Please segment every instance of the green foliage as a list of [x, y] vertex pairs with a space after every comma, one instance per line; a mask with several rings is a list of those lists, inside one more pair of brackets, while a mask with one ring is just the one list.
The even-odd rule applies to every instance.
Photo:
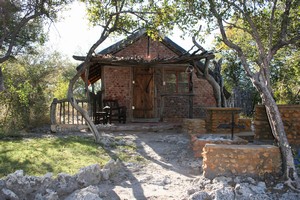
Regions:
[[174, 23], [168, 23], [175, 21], [177, 13], [174, 10], [176, 6], [175, 1], [161, 0], [156, 1], [154, 0], [150, 1], [136, 0], [112, 0], [114, 1], [106, 0], [102, 1], [88, 0], [80, 0], [85, 3], [87, 8], [87, 12], [90, 23], [94, 26], [100, 26], [104, 28], [108, 28], [110, 30], [110, 34], [117, 35], [123, 34], [127, 35], [139, 29], [146, 29], [149, 35], [153, 38], [158, 39], [160, 35], [168, 31], [174, 27]]
[[275, 56], [274, 60], [271, 64], [272, 68], [271, 78], [274, 90], [275, 100], [276, 98], [277, 103], [282, 104], [300, 104], [299, 98], [300, 84], [300, 47], [297, 48], [285, 48], [279, 51], [277, 55]]
[[30, 53], [35, 51], [35, 44], [43, 44], [47, 39], [47, 35], [44, 30], [43, 26], [48, 24], [57, 19], [57, 13], [64, 8], [66, 4], [70, 3], [73, 0], [47, 0], [43, 1], [21, 0], [8, 0], [4, 1], [0, 1], [0, 11], [1, 15], [0, 26], [0, 63], [6, 61], [10, 56], [14, 56], [26, 52]]
[[[274, 57], [270, 64], [271, 72], [270, 76], [274, 92], [274, 97], [278, 104], [295, 104], [298, 91], [300, 90], [300, 67], [299, 47], [295, 46], [281, 49]], [[250, 92], [254, 92], [254, 88], [249, 78], [247, 77], [240, 60], [236, 52], [228, 48], [222, 41], [218, 35], [216, 41], [216, 48], [220, 50], [220, 55], [223, 59], [222, 72], [226, 88], [230, 90], [235, 87], [241, 88]], [[256, 47], [253, 43], [252, 39], [249, 34], [237, 29], [228, 28], [226, 29], [227, 37], [232, 41], [239, 45], [247, 55], [248, 61], [253, 68], [257, 68], [258, 54]]]
[[67, 78], [63, 76], [71, 71], [75, 74], [75, 66], [64, 59], [61, 55], [56, 52], [48, 54], [44, 50], [39, 49], [40, 54], [34, 54], [18, 57], [18, 60], [13, 59], [1, 64], [5, 78], [6, 90], [0, 94], [0, 105], [1, 109], [0, 122], [0, 132], [7, 134], [16, 134], [18, 130], [27, 129], [42, 124], [49, 123], [49, 106], [56, 93], [66, 93], [65, 87], [60, 89], [61, 83], [67, 83]]

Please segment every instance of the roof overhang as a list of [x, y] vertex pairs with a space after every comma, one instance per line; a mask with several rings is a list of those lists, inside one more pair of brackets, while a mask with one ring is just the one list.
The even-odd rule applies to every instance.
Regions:
[[[192, 55], [188, 54], [177, 57], [163, 58], [147, 59], [140, 57], [117, 57], [109, 54], [105, 55], [98, 54], [98, 55], [92, 57], [90, 61], [89, 78], [89, 83], [94, 83], [101, 78], [101, 66], [112, 66], [125, 67], [132, 66], [130, 67], [139, 66], [160, 67], [163, 65], [169, 65], [188, 64], [192, 64], [199, 61], [203, 59], [212, 59], [216, 56], [210, 52], [204, 52], [200, 54]], [[80, 61], [85, 61], [86, 57], [84, 56], [73, 56], [74, 59]], [[77, 67], [78, 71], [83, 65], [83, 63]], [[83, 73], [81, 77], [84, 77]]]

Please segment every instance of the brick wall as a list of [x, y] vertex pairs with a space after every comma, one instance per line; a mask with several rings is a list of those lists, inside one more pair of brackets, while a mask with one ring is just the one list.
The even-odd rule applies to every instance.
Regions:
[[150, 38], [149, 45], [149, 58], [148, 55], [148, 36], [143, 36], [133, 43], [122, 50], [116, 53], [115, 52], [115, 56], [131, 57], [133, 55], [142, 57], [146, 59], [146, 58], [153, 59], [158, 57], [161, 58], [167, 58], [172, 57], [177, 55], [163, 44], [161, 42], [152, 40]]
[[164, 102], [163, 114], [164, 118], [187, 118], [189, 115], [189, 97], [187, 96], [165, 96], [163, 100]]
[[207, 144], [204, 149], [203, 154], [203, 168], [204, 176], [210, 179], [212, 179], [217, 176], [233, 176], [242, 175], [254, 177], [263, 177], [267, 173], [276, 176], [280, 175], [281, 171], [281, 165], [282, 163], [279, 148], [274, 146], [268, 145], [223, 145]]
[[208, 83], [208, 81], [203, 78], [201, 78], [199, 79], [193, 72], [193, 78], [192, 76], [193, 83], [193, 87], [194, 93], [195, 95], [193, 99], [194, 109], [194, 117], [204, 117], [205, 115], [205, 110], [202, 108], [205, 107], [212, 107], [216, 106], [216, 102], [214, 97], [213, 90], [212, 86]]
[[[278, 105], [279, 110], [284, 124], [285, 131], [287, 135], [288, 140], [290, 144], [299, 145], [300, 143], [300, 105]], [[254, 124], [255, 134], [255, 139], [260, 140], [273, 140], [274, 138], [270, 127], [265, 109], [265, 107], [261, 105], [257, 105], [255, 108]]]
[[103, 84], [104, 94], [103, 98], [106, 99], [117, 99], [119, 103], [120, 106], [127, 106], [128, 109], [131, 104], [131, 74], [131, 68], [129, 67], [107, 67], [107, 66], [103, 68]]

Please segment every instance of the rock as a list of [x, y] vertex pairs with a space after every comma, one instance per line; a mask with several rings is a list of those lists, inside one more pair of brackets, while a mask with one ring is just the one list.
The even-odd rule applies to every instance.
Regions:
[[121, 162], [119, 160], [115, 160], [117, 161], [111, 159], [103, 168], [101, 171], [102, 177], [104, 180], [108, 180], [112, 174], [114, 174], [118, 171], [119, 171], [121, 167]]
[[187, 191], [187, 195], [191, 196], [192, 195], [196, 193], [197, 192], [197, 188], [189, 188]]
[[72, 176], [64, 173], [60, 173], [56, 176], [58, 177], [52, 182], [50, 189], [52, 189], [57, 192], [58, 195], [60, 196], [69, 194], [77, 189], [78, 189], [79, 186], [77, 180], [76, 181], [77, 177], [76, 176]]
[[235, 199], [235, 196], [232, 188], [230, 187], [223, 187], [225, 188], [218, 189], [214, 191], [209, 195], [215, 200], [231, 200]]
[[164, 185], [166, 185], [171, 184], [171, 180], [169, 176], [166, 176], [163, 181]]
[[88, 187], [78, 190], [77, 190], [65, 198], [65, 200], [102, 200], [101, 195], [100, 191], [99, 193], [99, 188], [95, 186], [88, 186]]
[[270, 197], [266, 194], [257, 194], [253, 195], [250, 195], [249, 199], [252, 200], [272, 200], [275, 198]]
[[250, 185], [251, 190], [255, 193], [258, 194], [264, 194], [266, 190], [266, 184], [264, 182], [260, 182], [256, 185]]
[[279, 183], [273, 188], [276, 190], [280, 190], [284, 189], [284, 184], [283, 183]]
[[235, 189], [236, 197], [239, 199], [270, 199], [266, 193], [265, 194], [266, 186], [264, 182], [260, 182], [256, 185], [255, 185], [248, 183], [240, 183], [236, 184]]
[[212, 199], [208, 193], [204, 191], [199, 191], [201, 192], [197, 192], [190, 196], [189, 199], [190, 200], [212, 200]]
[[281, 198], [279, 199], [282, 200], [299, 200], [300, 198], [300, 193], [288, 192], [290, 193], [287, 193], [283, 194]]
[[80, 169], [78, 173], [77, 172], [76, 180], [81, 187], [86, 187], [90, 185], [94, 185], [98, 184], [101, 180], [102, 175], [102, 171], [100, 165], [98, 164], [94, 164]]
[[254, 185], [255, 183], [256, 185], [256, 182], [253, 178], [249, 177], [248, 178], [247, 176], [246, 181]]
[[5, 181], [6, 188], [14, 192], [16, 195], [26, 199], [33, 199], [35, 195], [36, 192], [43, 192], [50, 184], [52, 180], [50, 175], [48, 174], [42, 177], [28, 176], [24, 175], [23, 170], [19, 170], [14, 173], [10, 174], [4, 179]]
[[236, 185], [234, 189], [236, 196], [237, 199], [249, 199], [250, 196], [253, 195], [253, 191], [250, 189], [249, 184], [249, 183], [240, 183], [236, 184]]
[[111, 170], [109, 169], [103, 169], [101, 170], [102, 176], [102, 177], [104, 180], [108, 180], [110, 178]]
[[54, 191], [49, 189], [46, 189], [46, 193], [44, 194], [39, 193], [36, 195], [34, 200], [59, 200], [59, 196], [58, 196], [57, 192]]
[[119, 160], [115, 160], [111, 159], [103, 168], [104, 169], [109, 169], [113, 172], [114, 172], [118, 171], [121, 167], [121, 162]]
[[200, 178], [196, 178], [193, 182], [192, 184], [198, 186], [201, 190], [205, 188], [205, 186], [210, 185], [211, 183], [210, 179], [204, 178], [206, 177], [202, 177]]
[[8, 189], [3, 188], [1, 191], [2, 191], [4, 198], [4, 199], [15, 200], [19, 200], [19, 197], [12, 191]]
[[233, 181], [231, 177], [227, 177], [222, 176], [214, 178], [212, 182], [213, 184], [216, 183], [221, 183], [225, 186], [227, 186], [229, 182], [232, 182]]

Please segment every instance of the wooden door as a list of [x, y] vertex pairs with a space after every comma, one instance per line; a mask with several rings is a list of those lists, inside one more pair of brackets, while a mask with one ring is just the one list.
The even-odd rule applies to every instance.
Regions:
[[134, 105], [133, 113], [133, 117], [136, 118], [153, 118], [154, 116], [154, 91], [153, 68], [149, 67], [134, 67], [133, 70], [133, 107]]

